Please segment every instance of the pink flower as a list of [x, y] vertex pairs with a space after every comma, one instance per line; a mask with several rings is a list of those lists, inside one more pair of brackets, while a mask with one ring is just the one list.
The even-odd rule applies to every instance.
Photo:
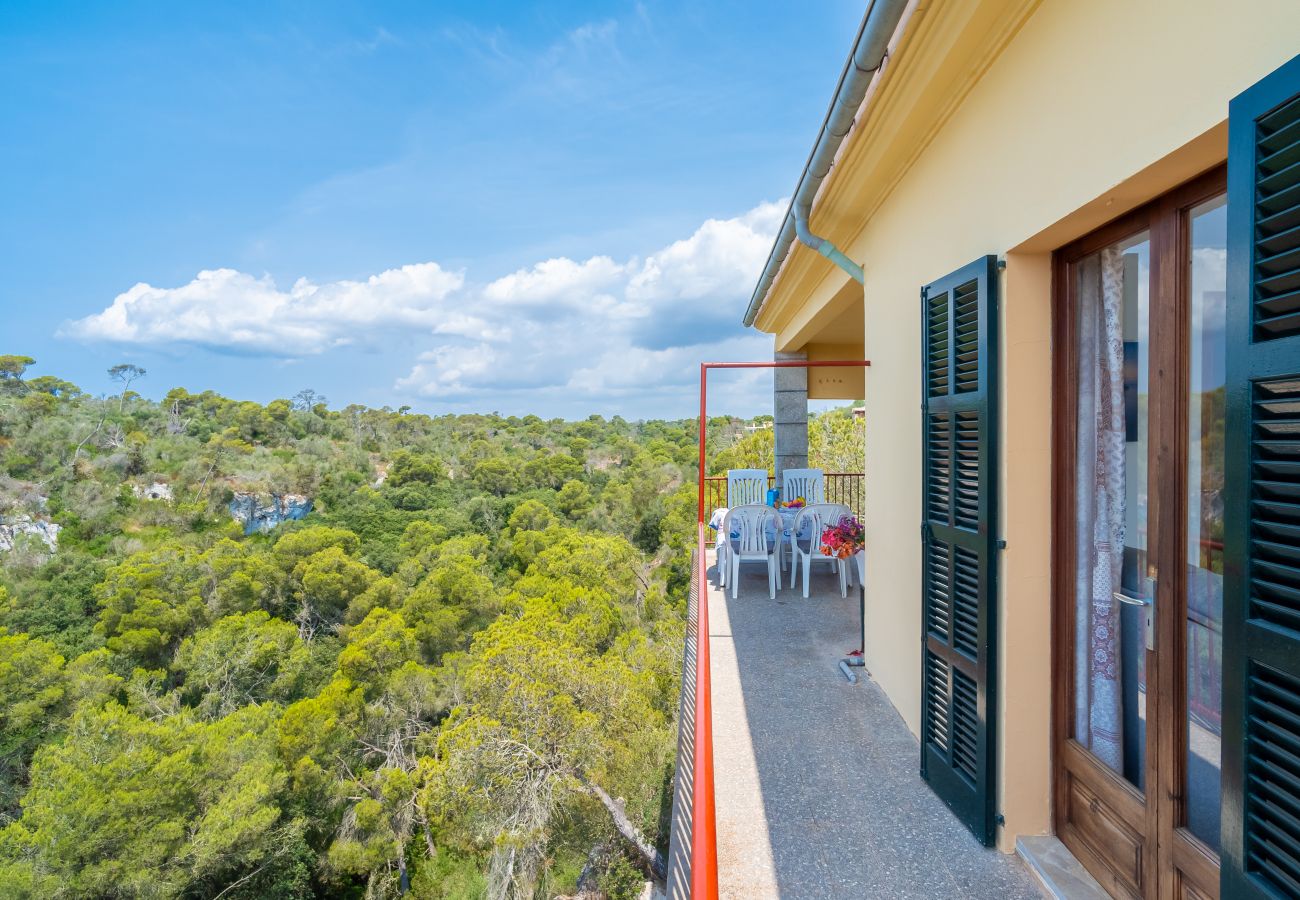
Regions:
[[843, 559], [851, 557], [864, 546], [865, 530], [861, 522], [852, 514], [841, 518], [838, 523], [825, 528], [822, 537], [822, 553], [827, 556], [833, 556]]

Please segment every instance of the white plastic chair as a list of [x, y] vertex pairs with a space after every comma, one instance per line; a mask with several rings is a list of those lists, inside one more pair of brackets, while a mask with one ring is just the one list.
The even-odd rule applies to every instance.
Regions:
[[803, 598], [808, 599], [812, 562], [827, 561], [839, 577], [841, 596], [847, 597], [847, 579], [851, 579], [852, 564], [839, 565], [840, 559], [822, 554], [822, 537], [825, 529], [837, 523], [845, 513], [842, 504], [813, 504], [800, 511], [793, 521], [791, 544], [793, 555], [792, 587], [796, 585], [799, 569], [803, 572]]
[[[761, 505], [765, 503], [768, 486], [768, 472], [764, 469], [732, 469], [727, 472], [727, 509], [745, 505]], [[727, 557], [727, 550], [730, 542], [721, 540], [721, 531], [716, 544], [719, 585], [725, 587], [730, 566]]]
[[727, 508], [732, 508], [744, 505], [761, 505], [765, 503], [769, 480], [768, 472], [764, 469], [733, 469], [727, 471]]
[[[741, 562], [756, 561], [765, 561], [768, 568], [769, 598], [775, 600], [776, 592], [781, 586], [781, 576], [776, 553], [781, 541], [780, 524], [773, 509], [762, 504], [748, 504], [731, 508], [725, 516], [720, 536], [728, 545], [727, 560], [729, 567], [728, 578], [731, 586], [733, 599], [738, 598], [739, 571]], [[769, 541], [768, 532], [770, 527], [773, 531], [774, 541]]]
[[800, 497], [804, 498], [808, 505], [825, 503], [824, 491], [825, 477], [822, 469], [784, 469], [783, 474], [783, 485], [782, 500], [788, 502]]
[[[809, 506], [825, 502], [824, 492], [825, 476], [821, 469], [791, 469], [783, 470], [781, 499], [786, 503], [802, 497]], [[790, 558], [792, 569], [795, 561], [792, 544]], [[784, 571], [785, 561], [784, 550], [782, 550], [782, 566]]]

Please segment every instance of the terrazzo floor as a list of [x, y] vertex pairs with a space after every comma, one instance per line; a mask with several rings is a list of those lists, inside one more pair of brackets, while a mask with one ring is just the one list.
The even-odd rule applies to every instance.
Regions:
[[991, 898], [1018, 900], [1040, 897], [1035, 880], [1016, 858], [981, 846], [919, 778], [919, 745], [880, 688], [858, 668], [859, 683], [849, 685], [836, 664], [856, 642], [857, 599], [839, 597], [838, 580], [826, 566], [814, 574], [809, 601], [788, 586], [769, 601], [764, 567], [751, 565], [743, 572], [737, 601], [716, 586], [716, 569], [710, 569], [709, 607], [716, 805], [720, 891], [723, 898]]

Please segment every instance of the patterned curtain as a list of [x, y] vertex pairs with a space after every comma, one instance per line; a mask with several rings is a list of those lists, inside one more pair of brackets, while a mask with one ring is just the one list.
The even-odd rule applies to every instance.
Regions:
[[1077, 541], [1075, 666], [1075, 737], [1111, 768], [1123, 771], [1123, 725], [1121, 683], [1120, 607], [1113, 594], [1120, 590], [1125, 538], [1125, 442], [1123, 312], [1124, 260], [1119, 248], [1111, 247], [1086, 258], [1077, 266], [1079, 311], [1078, 328], [1079, 367], [1076, 476]]

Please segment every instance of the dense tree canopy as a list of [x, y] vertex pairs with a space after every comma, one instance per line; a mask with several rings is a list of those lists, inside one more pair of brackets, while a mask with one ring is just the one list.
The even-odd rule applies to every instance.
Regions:
[[[693, 538], [695, 438], [691, 422], [566, 421], [489, 415], [429, 416], [355, 406], [334, 411], [311, 389], [264, 405], [176, 388], [154, 403], [128, 389], [146, 373], [132, 366], [114, 367], [103, 397], [33, 370], [34, 359], [0, 355], [0, 522], [58, 525], [57, 550], [28, 528], [0, 559], [0, 897], [290, 898], [339, 897], [519, 898], [573, 893], [577, 886], [626, 897], [630, 872], [647, 873], [665, 847], [689, 544]], [[231, 518], [236, 496], [264, 505], [290, 494], [310, 499], [312, 513], [262, 533]], [[734, 419], [721, 419], [708, 435], [723, 464], [764, 452]], [[816, 426], [813, 444], [853, 454], [853, 421], [847, 414]]]

